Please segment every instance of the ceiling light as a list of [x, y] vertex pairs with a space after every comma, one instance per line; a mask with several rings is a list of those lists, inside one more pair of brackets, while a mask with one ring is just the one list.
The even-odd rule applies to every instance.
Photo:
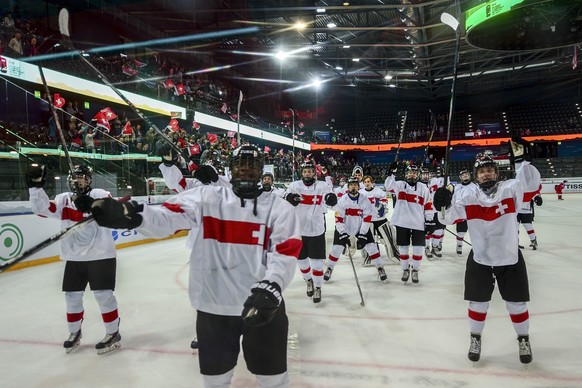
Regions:
[[329, 28], [334, 28], [338, 26], [334, 23], [332, 22], [331, 22], [327, 24], [328, 29]]
[[336, 66], [335, 69], [338, 70], [342, 70], [344, 69], [340, 66]]
[[389, 84], [388, 87], [393, 88], [397, 87], [396, 86], [395, 84]]
[[352, 61], [355, 62], [359, 62], [360, 60], [360, 58], [353, 58]]
[[349, 2], [345, 2], [344, 1], [343, 6], [348, 6], [351, 4]]
[[314, 86], [316, 89], [319, 88], [321, 84], [321, 80], [317, 79], [315, 79], [314, 81], [313, 79], [312, 86]]
[[295, 23], [294, 27], [296, 28], [294, 29], [300, 30], [304, 30], [306, 28], [306, 24], [300, 21], [300, 22]]
[[316, 12], [319, 13], [325, 13], [326, 11], [326, 9], [324, 8], [317, 8]]
[[342, 48], [346, 49], [352, 47], [349, 45], [346, 45], [342, 46]]
[[281, 61], [282, 61], [289, 55], [286, 52], [282, 51], [278, 51], [275, 55], [275, 57]]
[[387, 73], [385, 77], [384, 78], [384, 79], [389, 80], [390, 80], [394, 77], [392, 75], [388, 74]]

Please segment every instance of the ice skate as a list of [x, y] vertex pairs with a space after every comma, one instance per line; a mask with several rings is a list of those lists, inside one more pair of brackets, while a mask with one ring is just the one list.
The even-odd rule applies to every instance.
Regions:
[[481, 346], [481, 335], [475, 334], [471, 334], [470, 340], [471, 340], [470, 344], [470, 348], [468, 353], [468, 357], [470, 361], [476, 362], [480, 360]]
[[116, 332], [111, 334], [106, 334], [104, 338], [100, 342], [95, 345], [95, 349], [97, 349], [98, 356], [99, 355], [105, 354], [113, 351], [117, 349], [121, 346], [121, 341], [120, 343], [121, 337], [119, 333], [120, 332]]
[[406, 283], [407, 282], [408, 282], [410, 275], [410, 270], [408, 269], [404, 269], [402, 275], [401, 280]]
[[321, 287], [316, 287], [318, 288], [315, 288], [313, 296], [313, 303], [317, 304], [321, 302]]
[[519, 347], [519, 356], [521, 363], [526, 364], [527, 364], [531, 363], [533, 358], [532, 354], [531, 345], [529, 341], [529, 336], [527, 335], [519, 335], [517, 341], [518, 339]]
[[537, 250], [538, 243], [537, 242], [537, 238], [532, 240], [531, 239], [530, 248], [532, 248], [532, 250]]
[[414, 284], [419, 283], [419, 279], [418, 274], [419, 271], [415, 269], [414, 268], [411, 272], [411, 279]]
[[80, 340], [82, 336], [81, 330], [78, 331], [70, 334], [68, 338], [63, 344], [67, 354], [70, 353], [77, 348], [80, 344]]
[[306, 293], [307, 296], [309, 297], [313, 297], [314, 293], [314, 286], [313, 281], [312, 279], [308, 279], [306, 280], [305, 280], [307, 288]]
[[457, 246], [456, 251], [457, 255], [462, 255], [462, 246]]
[[387, 275], [383, 267], [378, 267], [377, 269], [379, 277], [382, 282], [385, 282], [387, 279]]
[[199, 345], [198, 341], [196, 340], [198, 339], [194, 339], [194, 341], [193, 339], [190, 346], [193, 351], [198, 349]]
[[431, 247], [425, 247], [425, 254], [428, 260], [429, 259], [433, 257], [432, 252], [430, 248]]
[[329, 281], [331, 277], [333, 270], [333, 268], [328, 266], [324, 274], [324, 281]]
[[434, 246], [432, 249], [432, 255], [437, 258], [442, 258], [441, 249], [438, 248], [438, 246]]

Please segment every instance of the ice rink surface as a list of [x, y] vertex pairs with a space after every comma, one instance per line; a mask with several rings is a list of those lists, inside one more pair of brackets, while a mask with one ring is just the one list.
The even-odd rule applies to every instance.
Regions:
[[[527, 370], [519, 363], [516, 336], [500, 295], [495, 291], [485, 326], [481, 361], [474, 366], [468, 360], [469, 334], [466, 303], [463, 299], [463, 280], [466, 257], [470, 248], [465, 244], [463, 257], [455, 254], [455, 236], [446, 232], [442, 259], [422, 262], [419, 285], [400, 282], [401, 268], [397, 265], [387, 264], [388, 283], [380, 283], [374, 268], [363, 267], [359, 252], [354, 259], [367, 305], [362, 309], [349, 260], [342, 256], [330, 282], [324, 285], [321, 306], [316, 308], [305, 294], [305, 285], [299, 273], [284, 294], [290, 319], [289, 350], [289, 375], [293, 387], [582, 387], [582, 331], [580, 327], [582, 320], [582, 195], [573, 194], [558, 202], [555, 195], [545, 195], [543, 207], [537, 207], [534, 225], [539, 244], [538, 251], [530, 251], [527, 234], [521, 226], [520, 235], [530, 279], [530, 336], [534, 359]], [[96, 302], [91, 294], [86, 295], [82, 344], [76, 351], [67, 355], [61, 345], [67, 337], [64, 295], [60, 292], [63, 262], [0, 274], [0, 386], [4, 388], [31, 387], [201, 387], [197, 354], [192, 354], [189, 345], [195, 334], [195, 314], [187, 297], [188, 255], [184, 246], [185, 238], [118, 250], [118, 278], [116, 291], [121, 319], [122, 348], [104, 356], [97, 356], [94, 346], [105, 334]], [[232, 387], [256, 387], [241, 355]], [[333, 213], [328, 212], [328, 253], [333, 231]]]

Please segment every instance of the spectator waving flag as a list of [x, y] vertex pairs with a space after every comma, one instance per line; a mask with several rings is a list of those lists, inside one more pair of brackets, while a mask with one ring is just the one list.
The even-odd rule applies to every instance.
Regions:
[[192, 122], [192, 127], [197, 130], [201, 129], [200, 128], [200, 124], [199, 124], [195, 121]]
[[218, 137], [216, 134], [208, 133], [207, 136], [208, 141], [212, 144], [213, 144], [217, 141]]
[[177, 132], [179, 129], [179, 124], [177, 120], [175, 119], [171, 119], [168, 125], [170, 128], [172, 132]]
[[272, 150], [267, 146], [264, 147], [264, 152], [268, 153], [269, 152]]
[[96, 122], [96, 126], [99, 128], [103, 128], [108, 134], [110, 131], [110, 125], [104, 113], [100, 111], [94, 116], [92, 120]]
[[142, 62], [136, 59], [134, 59], [134, 65], [139, 68], [141, 68], [147, 66], [147, 63]]
[[175, 94], [179, 96], [180, 96], [186, 93], [185, 88], [182, 83], [179, 84], [175, 85]]
[[131, 67], [127, 65], [123, 65], [122, 68], [123, 75], [124, 74], [129, 76], [133, 76], [137, 74], [138, 72], [138, 71]]
[[236, 138], [234, 137], [232, 137], [231, 140], [231, 144], [233, 148], [237, 148], [238, 145], [237, 144]]
[[226, 103], [223, 103], [220, 109], [222, 112], [226, 114], [228, 108]]
[[53, 99], [53, 105], [60, 109], [61, 108], [65, 105], [66, 101], [65, 99], [58, 94], [55, 93]]
[[198, 144], [194, 144], [194, 145], [188, 147], [188, 152], [190, 156], [199, 154], [200, 152], [200, 147]]
[[130, 121], [127, 121], [121, 133], [122, 135], [129, 136], [133, 135], [133, 129]]
[[236, 131], [228, 131], [227, 133], [227, 137], [231, 138], [235, 136], [236, 135]]
[[108, 122], [109, 121], [113, 120], [118, 117], [109, 107], [107, 107], [100, 110], [100, 112], [104, 114], [104, 115]]
[[172, 80], [170, 79], [168, 79], [163, 82], [163, 84], [164, 88], [169, 89], [174, 88], [174, 84]]

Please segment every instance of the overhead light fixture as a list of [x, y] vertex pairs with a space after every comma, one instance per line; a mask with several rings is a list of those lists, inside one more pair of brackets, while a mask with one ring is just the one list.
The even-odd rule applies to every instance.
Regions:
[[344, 1], [343, 6], [348, 6], [351, 4], [349, 2], [345, 2]]
[[394, 77], [392, 75], [388, 74], [387, 73], [385, 77], [384, 78], [384, 79], [389, 80], [390, 80]]
[[317, 8], [316, 12], [319, 13], [325, 13], [326, 11], [326, 9], [324, 8]]
[[317, 89], [319, 88], [321, 84], [321, 80], [317, 79], [315, 79], [314, 81], [313, 79], [312, 86], [313, 86]]
[[282, 61], [288, 56], [287, 52], [282, 51], [278, 51], [275, 55], [275, 56], [278, 60]]
[[359, 62], [360, 60], [360, 58], [353, 58], [352, 61], [355, 62]]
[[327, 24], [328, 29], [329, 28], [334, 28], [338, 26], [334, 23], [332, 22], [331, 22]]
[[342, 70], [344, 69], [340, 66], [336, 66], [335, 69], [338, 70]]
[[346, 45], [342, 46], [342, 48], [346, 49], [352, 47], [349, 45]]
[[294, 28], [298, 30], [304, 30], [306, 28], [306, 24], [300, 21], [295, 23]]

